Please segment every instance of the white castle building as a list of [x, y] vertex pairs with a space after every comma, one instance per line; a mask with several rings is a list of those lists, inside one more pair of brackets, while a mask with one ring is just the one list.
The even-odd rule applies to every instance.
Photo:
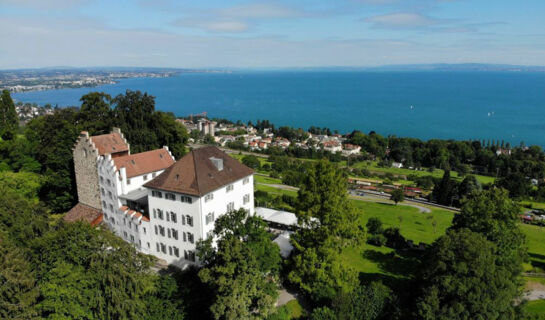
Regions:
[[[97, 190], [98, 196], [80, 196], [80, 198], [100, 199], [100, 207], [81, 202], [65, 215], [65, 220], [70, 221], [80, 220], [97, 221], [95, 216], [98, 211], [101, 215], [103, 223], [119, 236], [132, 244], [143, 253], [154, 255], [168, 263], [181, 267], [198, 262], [196, 255], [196, 242], [209, 236], [214, 227], [214, 220], [229, 211], [245, 208], [250, 214], [254, 214], [253, 184], [253, 171], [215, 147], [207, 147], [193, 150], [176, 162], [166, 147], [159, 149], [131, 155], [127, 144], [119, 130], [114, 130], [110, 137], [103, 135], [96, 139], [83, 132], [74, 149], [74, 157], [78, 195], [81, 189], [88, 193]], [[122, 141], [126, 148], [117, 145], [115, 149], [123, 149], [124, 153], [108, 153], [108, 144], [114, 137], [116, 142]], [[92, 219], [85, 216], [89, 212], [93, 213]], [[90, 157], [92, 161], [84, 161]]]

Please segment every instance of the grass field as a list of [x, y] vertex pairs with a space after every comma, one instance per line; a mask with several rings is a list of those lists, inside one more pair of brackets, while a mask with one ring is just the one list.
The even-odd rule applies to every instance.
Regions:
[[258, 175], [254, 175], [254, 181], [258, 183], [275, 184], [282, 184], [282, 180], [277, 178], [267, 177], [269, 176]]
[[[413, 170], [404, 168], [384, 167], [380, 167], [376, 161], [366, 161], [353, 164], [349, 167], [355, 168], [366, 169], [372, 172], [381, 173], [390, 173], [394, 175], [402, 175], [406, 176], [411, 175], [415, 175], [420, 177], [425, 176], [431, 176], [436, 178], [440, 178], [444, 175], [444, 170], [440, 169], [435, 169], [431, 172], [427, 170]], [[478, 181], [484, 184], [493, 183], [495, 179], [492, 177], [480, 175], [475, 175]], [[454, 171], [451, 171], [451, 177], [459, 181], [463, 180], [463, 178], [458, 176], [458, 173]], [[341, 161], [340, 164], [342, 166], [346, 166], [346, 161]]]
[[529, 313], [533, 315], [544, 315], [545, 313], [545, 300], [537, 300], [535, 301], [531, 301], [527, 303], [525, 310]]

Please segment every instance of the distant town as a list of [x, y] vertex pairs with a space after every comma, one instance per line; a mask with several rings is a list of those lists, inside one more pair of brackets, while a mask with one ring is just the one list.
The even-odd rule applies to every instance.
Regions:
[[50, 69], [30, 69], [8, 70], [0, 70], [0, 89], [6, 89], [13, 93], [32, 91], [38, 91], [71, 88], [94, 87], [101, 85], [112, 84], [117, 83], [120, 79], [149, 77], [150, 78], [158, 78], [171, 77], [183, 73], [205, 73], [230, 72], [223, 70], [176, 69], [146, 68], [108, 68], [102, 69], [94, 68], [88, 69], [56, 68]]

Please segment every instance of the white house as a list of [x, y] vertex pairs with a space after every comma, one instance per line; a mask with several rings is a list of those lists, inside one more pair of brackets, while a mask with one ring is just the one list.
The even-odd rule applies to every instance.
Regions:
[[361, 151], [361, 147], [357, 145], [347, 144], [345, 144], [343, 150], [342, 149], [342, 154], [346, 156], [354, 155], [358, 155]]
[[332, 153], [341, 152], [342, 150], [342, 146], [340, 142], [335, 140], [329, 140], [324, 142], [323, 141], [322, 146], [324, 151], [328, 151]]
[[230, 211], [245, 208], [250, 214], [254, 214], [253, 183], [253, 171], [217, 148], [212, 146], [193, 150], [154, 179], [144, 185], [148, 190], [148, 203], [150, 214], [150, 228], [152, 232], [152, 254], [164, 260], [168, 263], [183, 267], [189, 264], [198, 263], [198, 259], [195, 254], [197, 240], [209, 237], [214, 227], [214, 223], [217, 218]]

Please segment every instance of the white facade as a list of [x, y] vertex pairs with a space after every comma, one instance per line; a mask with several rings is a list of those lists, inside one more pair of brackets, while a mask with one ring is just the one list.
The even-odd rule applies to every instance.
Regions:
[[213, 229], [215, 220], [229, 211], [244, 208], [251, 214], [254, 214], [253, 176], [249, 175], [228, 185], [222, 187], [200, 197], [154, 189], [150, 189], [148, 200], [151, 214], [150, 229], [153, 233], [152, 237], [153, 245], [150, 253], [164, 260], [170, 264], [174, 264], [180, 267], [199, 262], [196, 256], [196, 242], [200, 239], [206, 239]]
[[[147, 203], [147, 190], [144, 192], [143, 184], [151, 180], [165, 170], [160, 170], [146, 173], [128, 178], [124, 167], [118, 169], [115, 164], [110, 154], [100, 157], [97, 164], [98, 168], [100, 195], [104, 217], [103, 221], [116, 235], [133, 244], [140, 250], [145, 253], [152, 253], [151, 248], [152, 243], [149, 223], [146, 201]], [[145, 196], [144, 204], [137, 210], [127, 208], [127, 195], [140, 192]]]

